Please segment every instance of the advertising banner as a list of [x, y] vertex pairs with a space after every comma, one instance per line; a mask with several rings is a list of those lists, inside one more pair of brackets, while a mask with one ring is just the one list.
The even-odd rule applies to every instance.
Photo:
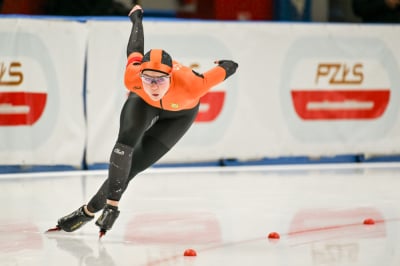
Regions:
[[60, 164], [76, 166], [80, 166], [82, 162], [85, 142], [85, 129], [83, 103], [84, 70], [87, 33], [85, 25], [72, 21], [51, 21], [21, 18], [12, 19], [2, 18], [0, 23], [0, 165], [51, 165]]
[[[203, 72], [212, 67], [217, 59], [232, 59], [240, 64], [237, 73], [209, 92], [201, 101], [200, 112], [193, 126], [176, 146], [160, 162], [188, 162], [217, 160], [223, 158], [235, 158], [243, 160], [285, 156], [332, 156], [340, 154], [395, 154], [400, 152], [399, 94], [400, 86], [399, 66], [400, 58], [400, 27], [388, 26], [304, 24], [244, 23], [234, 22], [158, 21], [144, 20], [145, 51], [154, 48], [162, 48], [169, 52], [173, 58], [181, 63], [192, 67], [198, 72]], [[130, 32], [131, 22], [88, 21], [87, 113], [88, 131], [87, 162], [91, 164], [108, 162], [109, 155], [117, 136], [119, 124], [119, 114], [127, 93], [123, 83], [123, 75], [126, 62], [126, 47]]]

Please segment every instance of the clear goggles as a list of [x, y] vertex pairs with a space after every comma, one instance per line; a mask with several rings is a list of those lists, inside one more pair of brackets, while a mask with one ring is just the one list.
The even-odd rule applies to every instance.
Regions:
[[154, 84], [161, 85], [165, 84], [169, 81], [170, 75], [166, 75], [157, 77], [150, 76], [143, 74], [140, 75], [140, 76], [143, 82], [143, 83], [148, 84], [150, 85], [154, 83]]

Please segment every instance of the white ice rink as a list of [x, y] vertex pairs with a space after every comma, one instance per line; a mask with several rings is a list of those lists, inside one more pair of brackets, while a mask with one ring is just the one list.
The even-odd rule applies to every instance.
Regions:
[[[0, 175], [1, 204], [0, 225], [0, 266], [7, 266], [122, 266], [126, 265], [153, 266], [178, 265], [189, 266], [298, 266], [400, 266], [400, 165], [395, 163], [377, 164], [345, 164], [249, 167], [150, 169], [133, 180], [123, 197], [120, 206], [121, 213], [112, 230], [102, 239], [98, 240], [98, 230], [93, 221], [74, 233], [44, 233], [49, 228], [55, 226], [58, 218], [69, 213], [88, 201], [106, 176], [106, 171], [46, 173], [11, 175]], [[196, 250], [197, 257], [183, 257], [184, 251], [190, 248]], [[280, 240], [271, 241], [267, 237], [270, 232], [279, 232]], [[364, 219], [372, 218], [375, 224], [365, 226]]]

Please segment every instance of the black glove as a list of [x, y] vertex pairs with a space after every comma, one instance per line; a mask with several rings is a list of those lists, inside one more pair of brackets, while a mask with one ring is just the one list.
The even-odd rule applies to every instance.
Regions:
[[225, 79], [227, 79], [227, 78], [235, 73], [237, 68], [238, 68], [238, 64], [235, 62], [231, 60], [219, 60], [215, 62], [220, 66], [226, 71], [226, 75]]

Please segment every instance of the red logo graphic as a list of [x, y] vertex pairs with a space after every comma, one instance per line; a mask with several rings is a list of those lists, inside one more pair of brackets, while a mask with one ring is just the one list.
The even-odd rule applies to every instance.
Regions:
[[384, 90], [344, 90], [326, 91], [294, 90], [291, 92], [292, 98], [296, 112], [303, 120], [319, 119], [374, 119], [380, 117], [386, 110], [390, 97], [390, 89]]
[[198, 114], [195, 120], [195, 122], [209, 122], [213, 121], [218, 117], [222, 110], [224, 103], [225, 99], [225, 95], [226, 95], [224, 91], [217, 91], [213, 92], [209, 92], [200, 99], [200, 109]]
[[[324, 86], [328, 86], [327, 89], [319, 89], [315, 90], [307, 89], [292, 89], [291, 94], [295, 110], [299, 117], [305, 120], [326, 119], [324, 120], [343, 119], [376, 119], [383, 115], [388, 105], [390, 98], [390, 88], [385, 88], [367, 89], [363, 88], [365, 75], [362, 63], [355, 63], [350, 65], [339, 63], [319, 63], [316, 70], [315, 84], [321, 87], [320, 82], [324, 82]], [[342, 89], [338, 89], [340, 85]]]
[[[39, 119], [46, 105], [47, 93], [17, 92], [0, 92], [0, 126], [32, 125]], [[12, 87], [14, 88], [20, 86], [24, 81], [24, 75], [21, 69], [23, 63], [14, 61], [7, 64], [3, 62], [0, 65], [0, 85], [6, 87]]]
[[32, 125], [39, 119], [43, 112], [45, 107], [47, 98], [47, 93], [17, 92], [0, 92], [0, 126]]

